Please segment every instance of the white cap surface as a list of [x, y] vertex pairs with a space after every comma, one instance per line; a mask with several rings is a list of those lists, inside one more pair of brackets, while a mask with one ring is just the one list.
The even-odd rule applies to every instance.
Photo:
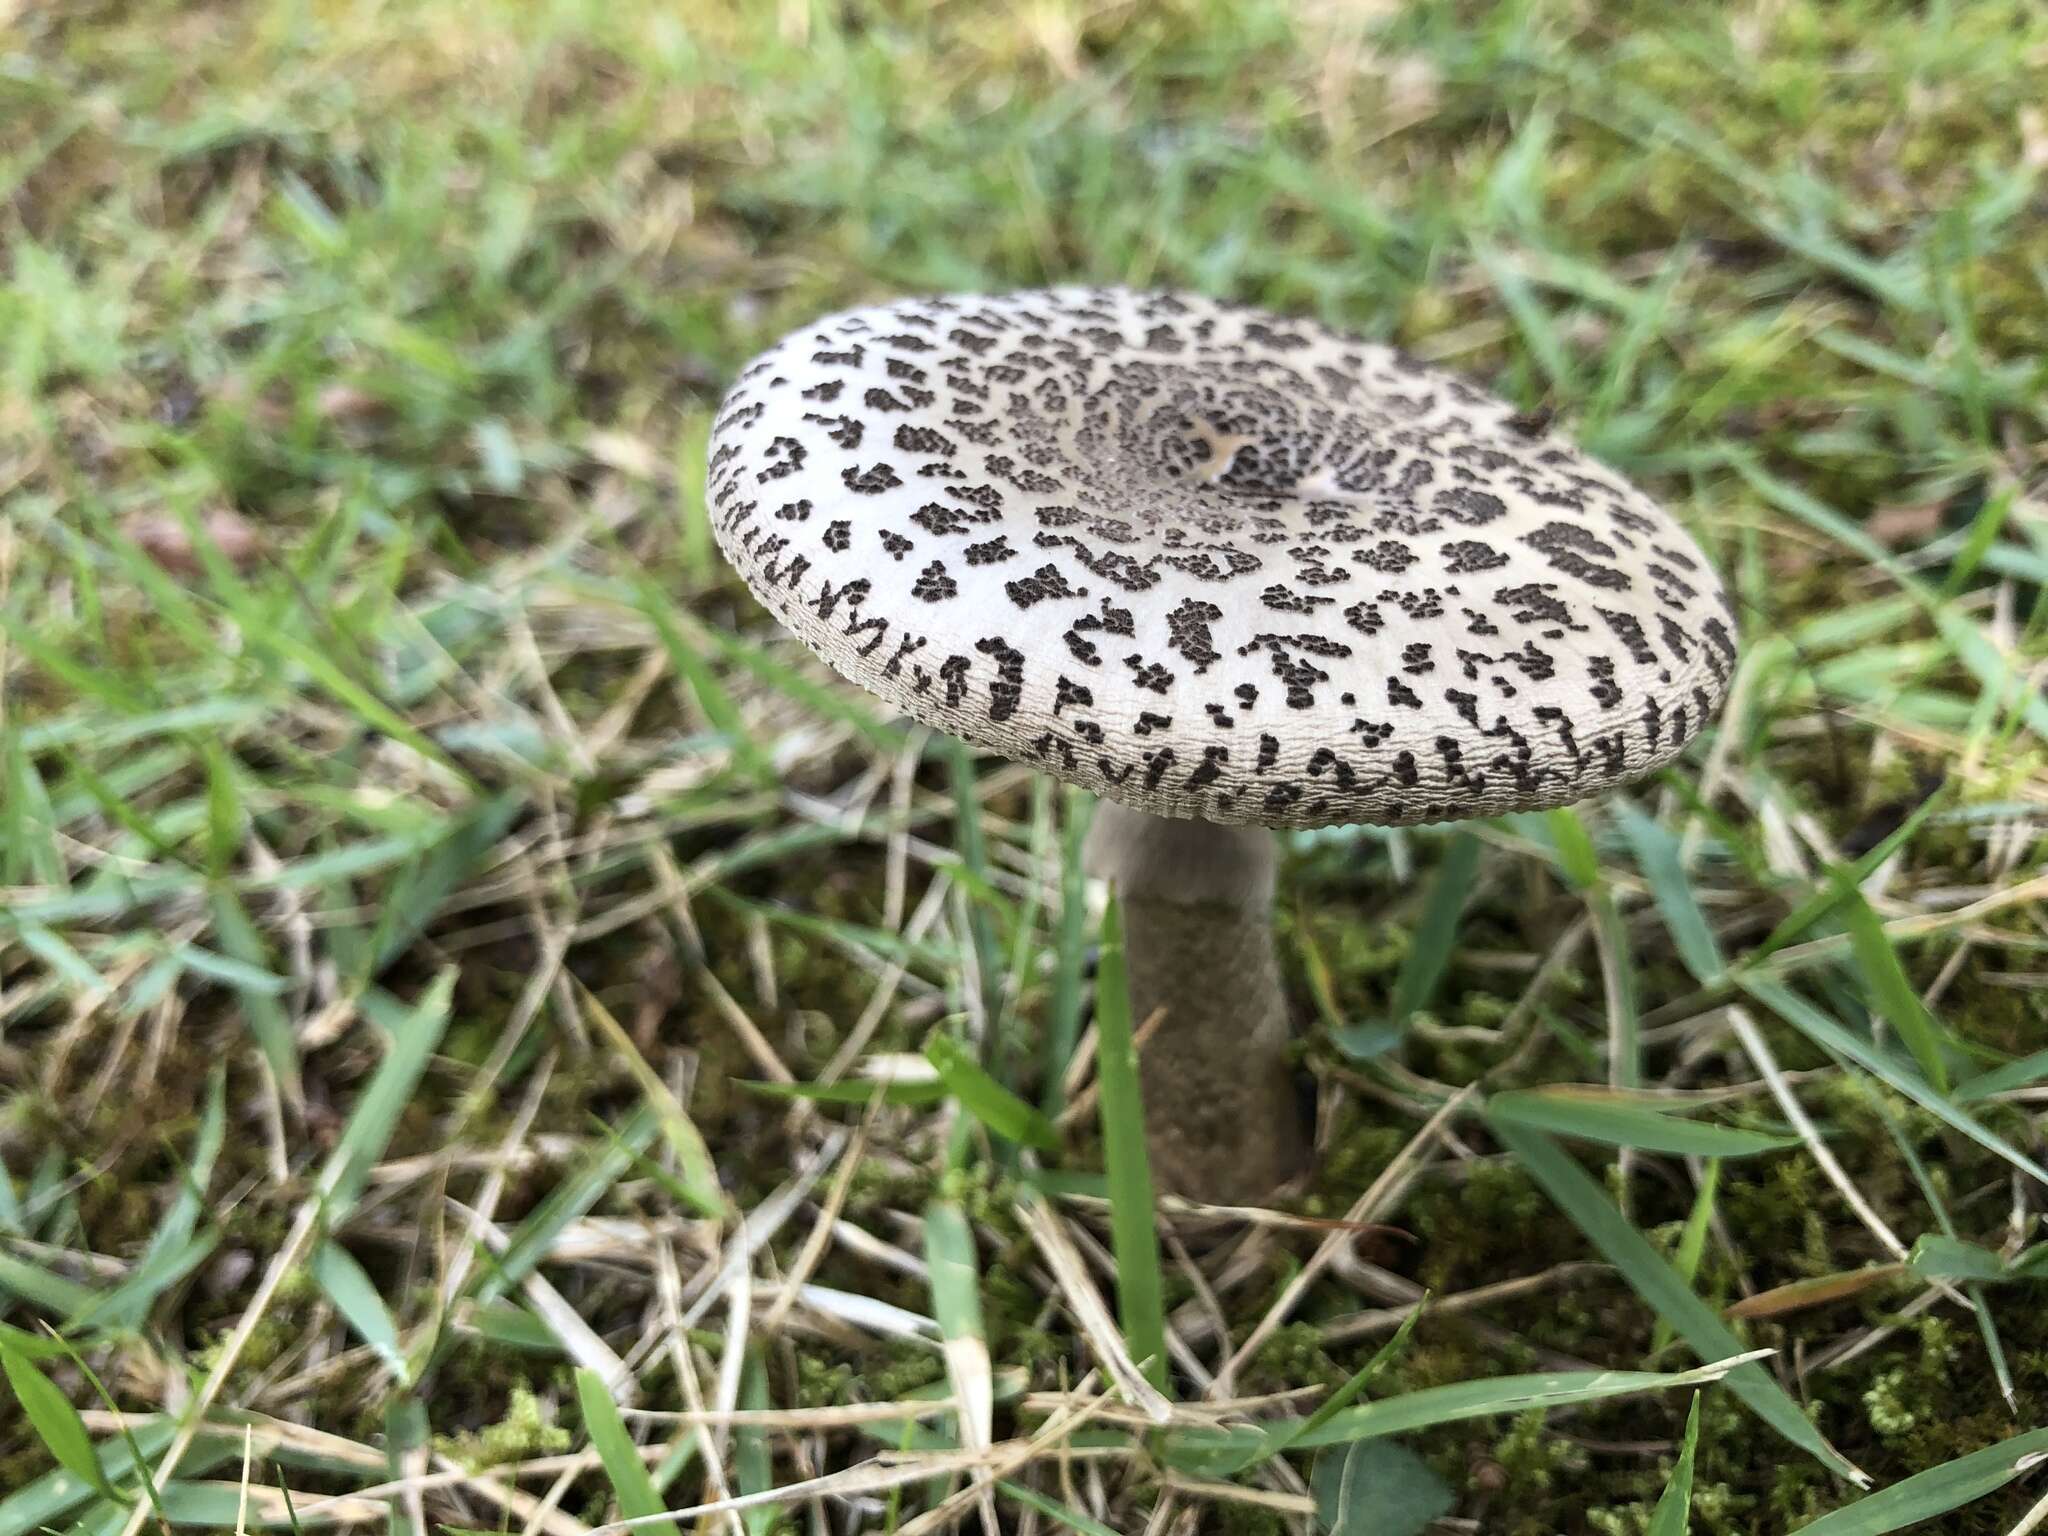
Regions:
[[741, 372], [712, 430], [708, 498], [719, 544], [760, 600], [833, 668], [920, 721], [1152, 814], [1276, 826], [1420, 823], [1567, 804], [1644, 774], [1679, 753], [1722, 702], [1736, 653], [1730, 604], [1699, 548], [1669, 515], [1619, 476], [1462, 380], [1319, 325], [1186, 294], [1069, 288], [1006, 295], [916, 298], [832, 316], [797, 330]]

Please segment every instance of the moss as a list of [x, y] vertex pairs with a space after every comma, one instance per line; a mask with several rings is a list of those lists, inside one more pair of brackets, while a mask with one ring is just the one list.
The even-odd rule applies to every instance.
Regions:
[[1016, 1182], [986, 1163], [977, 1163], [965, 1168], [949, 1168], [939, 1179], [935, 1197], [957, 1202], [976, 1226], [989, 1228], [1001, 1237], [1013, 1237], [1017, 1230], [1014, 1206], [1021, 1191]]
[[867, 1373], [867, 1381], [876, 1399], [887, 1401], [901, 1399], [920, 1388], [931, 1385], [945, 1377], [945, 1368], [942, 1358], [934, 1351], [897, 1343], [891, 1347], [884, 1362]]
[[[289, 1348], [298, 1343], [302, 1336], [302, 1326], [298, 1320], [287, 1315], [282, 1303], [277, 1303], [255, 1324], [237, 1357], [230, 1381], [245, 1380], [269, 1367]], [[203, 1374], [210, 1371], [221, 1359], [236, 1328], [226, 1327], [213, 1334], [191, 1357], [192, 1368]]]
[[1861, 1397], [1872, 1427], [1882, 1437], [1892, 1439], [1902, 1436], [1911, 1430], [1918, 1422], [1916, 1411], [1901, 1395], [1910, 1388], [1910, 1374], [1906, 1367], [1895, 1367], [1878, 1375]]
[[1346, 1108], [1347, 1119], [1339, 1127], [1315, 1177], [1315, 1190], [1303, 1204], [1309, 1215], [1336, 1215], [1344, 1211], [1388, 1164], [1406, 1142], [1407, 1134], [1402, 1127], [1374, 1119], [1355, 1103]]
[[804, 1352], [797, 1355], [796, 1407], [805, 1408], [831, 1406], [853, 1401], [858, 1378], [851, 1365]]
[[1287, 960], [1295, 989], [1304, 996], [1310, 995], [1301, 960], [1311, 944], [1329, 970], [1333, 998], [1339, 1010], [1349, 1015], [1367, 1016], [1384, 1002], [1383, 983], [1390, 981], [1413, 942], [1408, 929], [1392, 920], [1374, 918], [1344, 902], [1334, 900], [1296, 911], [1283, 904], [1276, 911], [1276, 933], [1280, 952]]
[[1984, 972], [2003, 968], [2003, 962], [1973, 954], [1971, 961], [1958, 972], [1944, 994], [1940, 1010], [1942, 1019], [1960, 1038], [2014, 1057], [2037, 1049], [2048, 1034], [2048, 989], [1995, 984], [1985, 979]]
[[1746, 1263], [1762, 1260], [1787, 1278], [1810, 1278], [1848, 1266], [1837, 1261], [1825, 1215], [1832, 1212], [1838, 1199], [1811, 1162], [1801, 1156], [1771, 1157], [1752, 1177], [1722, 1183], [1718, 1200], [1742, 1250], [1740, 1256]]
[[435, 1446], [463, 1468], [475, 1472], [510, 1462], [566, 1452], [573, 1447], [574, 1438], [568, 1430], [552, 1422], [536, 1393], [522, 1384], [514, 1387], [503, 1417], [490, 1424], [455, 1436], [436, 1436]]
[[848, 1215], [855, 1216], [886, 1209], [919, 1209], [934, 1193], [935, 1179], [925, 1170], [893, 1160], [863, 1159], [850, 1180], [846, 1210]]
[[1035, 1324], [1044, 1306], [1044, 1297], [1015, 1266], [999, 1261], [985, 1266], [982, 1273], [983, 1313], [993, 1357], [1034, 1371], [1051, 1365], [1064, 1355], [1064, 1348], [1054, 1336]]
[[1647, 1531], [1654, 1512], [1654, 1505], [1634, 1504], [1625, 1506], [1608, 1506], [1589, 1509], [1586, 1516], [1588, 1529], [1597, 1536], [1641, 1536]]
[[1551, 1536], [1548, 1514], [1538, 1514], [1549, 1505], [1552, 1488], [1562, 1475], [1583, 1470], [1587, 1458], [1574, 1445], [1548, 1432], [1547, 1415], [1541, 1410], [1532, 1410], [1519, 1416], [1491, 1448], [1491, 1458], [1503, 1480], [1493, 1502], [1500, 1511], [1503, 1536]]
[[[1700, 1533], [1738, 1533], [1749, 1536], [1753, 1527], [1740, 1523], [1739, 1514], [1753, 1506], [1754, 1501], [1737, 1495], [1727, 1483], [1702, 1481], [1696, 1475], [1692, 1491], [1691, 1530]], [[1667, 1463], [1653, 1476], [1645, 1474], [1644, 1481], [1655, 1485], [1655, 1491], [1632, 1503], [1602, 1506], [1587, 1510], [1587, 1528], [1601, 1536], [1644, 1536], [1651, 1526], [1663, 1487], [1672, 1469]]]
[[1547, 1432], [1548, 1414], [1537, 1408], [1517, 1417], [1508, 1432], [1495, 1442], [1491, 1450], [1492, 1459], [1507, 1475], [1503, 1501], [1511, 1507], [1534, 1494], [1549, 1490], [1557, 1472], [1583, 1462], [1583, 1453]]
[[522, 1392], [563, 1400], [574, 1399], [573, 1364], [567, 1360], [541, 1357], [505, 1348], [475, 1334], [456, 1335], [435, 1372], [436, 1400], [435, 1422], [453, 1433], [461, 1428], [475, 1429], [503, 1418], [512, 1399]]
[[[1459, 1182], [1425, 1186], [1409, 1203], [1409, 1222], [1422, 1244], [1417, 1278], [1429, 1288], [1446, 1293], [1477, 1277], [1493, 1278], [1537, 1268], [1556, 1245], [1559, 1258], [1573, 1242], [1556, 1221], [1547, 1198], [1525, 1173], [1506, 1163], [1478, 1163]], [[1531, 1233], [1551, 1233], [1552, 1242], [1530, 1245]]]
[[1309, 1323], [1289, 1323], [1276, 1329], [1248, 1362], [1240, 1382], [1245, 1392], [1252, 1394], [1282, 1390], [1314, 1384], [1333, 1388], [1347, 1379], [1348, 1374], [1324, 1351], [1320, 1329]]
[[1285, 1518], [1278, 1512], [1247, 1504], [1218, 1502], [1206, 1512], [1218, 1536], [1287, 1536], [1291, 1529]]
[[1951, 1364], [1959, 1353], [1953, 1327], [1946, 1319], [1930, 1315], [1920, 1318], [1916, 1325], [1920, 1346], [1916, 1359], [1887, 1368], [1874, 1379], [1860, 1397], [1871, 1427], [1884, 1439], [1897, 1441], [1907, 1436], [1923, 1424], [1931, 1406], [1946, 1398]]
[[1514, 1007], [1513, 1000], [1479, 990], [1461, 992], [1457, 1000], [1458, 1022], [1468, 1027], [1496, 1028], [1507, 1019]]

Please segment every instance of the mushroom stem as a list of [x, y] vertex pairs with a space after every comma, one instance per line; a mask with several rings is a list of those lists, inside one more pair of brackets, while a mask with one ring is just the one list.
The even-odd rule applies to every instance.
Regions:
[[1272, 912], [1276, 857], [1272, 834], [1261, 829], [1160, 818], [1104, 800], [1098, 807], [1083, 853], [1088, 872], [1115, 885], [1121, 906], [1132, 1017], [1141, 1022], [1163, 1007], [1167, 1016], [1140, 1056], [1140, 1082], [1155, 1181], [1161, 1189], [1218, 1205], [1257, 1202], [1300, 1170], [1306, 1153], [1300, 1107], [1286, 1053], [1291, 1028], [1273, 941]]

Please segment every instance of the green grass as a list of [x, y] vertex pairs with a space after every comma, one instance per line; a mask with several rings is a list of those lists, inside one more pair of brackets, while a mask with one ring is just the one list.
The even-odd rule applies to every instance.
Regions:
[[[1692, 1532], [2015, 1530], [2045, 1491], [2017, 1462], [2048, 1427], [2048, 1322], [2038, 1244], [2048, 1027], [2040, 816], [2048, 802], [2047, 18], [2029, 1], [1339, 5], [1320, 0], [991, 6], [89, 0], [0, 11], [0, 485], [0, 1331], [35, 1418], [0, 1393], [0, 1532], [140, 1529], [144, 1462], [172, 1520], [233, 1525], [250, 1445], [250, 1522], [314, 1529], [360, 1490], [410, 1480], [427, 1527], [521, 1527], [544, 1496], [580, 1529], [658, 1496], [675, 1509], [956, 1445], [951, 1415], [862, 1425], [848, 1406], [943, 1393], [986, 1344], [997, 1466], [982, 1486], [946, 1462], [864, 1498], [876, 1524], [991, 1488], [1000, 1519], [1136, 1531], [1167, 1501], [1231, 1532], [1280, 1531], [1309, 1516], [1314, 1448], [1391, 1432], [1456, 1499], [1442, 1531], [1663, 1533], [1688, 1500]], [[1746, 652], [1729, 713], [1679, 766], [1617, 805], [1462, 829], [1297, 837], [1283, 871], [1282, 944], [1328, 1137], [1296, 1216], [1339, 1217], [1458, 1088], [1478, 1085], [1377, 1231], [1269, 1318], [1327, 1228], [1268, 1227], [1236, 1257], [1166, 1244], [1159, 1273], [1174, 1401], [1266, 1321], [1234, 1390], [1339, 1389], [1432, 1297], [1359, 1400], [1298, 1438], [1310, 1396], [1223, 1431], [1090, 1411], [1094, 1359], [1015, 1213], [1035, 1180], [1087, 1259], [1142, 1230], [1065, 1066], [1088, 1035], [1090, 922], [1065, 862], [1083, 807], [903, 728], [776, 636], [715, 556], [700, 498], [708, 417], [731, 372], [783, 330], [833, 306], [905, 291], [1090, 279], [1185, 285], [1326, 318], [1469, 373], [1563, 428], [1672, 504], [1730, 576]], [[1046, 1427], [1102, 1454], [1099, 1483], [1052, 1452], [1002, 1462]], [[1210, 1456], [1264, 1505], [1219, 1498], [1184, 1469]], [[69, 1401], [118, 1500], [63, 1471], [80, 1441]], [[1731, 1343], [1779, 1352], [1687, 1394]], [[917, 1085], [806, 1098], [788, 1084]], [[947, 1212], [935, 1278], [922, 1215]]]

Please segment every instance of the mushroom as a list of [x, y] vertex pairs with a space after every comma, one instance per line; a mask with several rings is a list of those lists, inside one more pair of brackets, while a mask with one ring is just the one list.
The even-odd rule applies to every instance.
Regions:
[[841, 313], [796, 330], [742, 371], [715, 418], [707, 483], [712, 528], [726, 555], [767, 609], [833, 668], [914, 718], [1102, 796], [1086, 856], [1122, 899], [1134, 1016], [1166, 1015], [1141, 1060], [1154, 1169], [1165, 1187], [1210, 1202], [1258, 1200], [1298, 1170], [1304, 1148], [1271, 924], [1276, 828], [1428, 823], [1570, 804], [1655, 770], [1701, 731], [1725, 694], [1736, 652], [1730, 603], [1697, 545], [1670, 516], [1622, 478], [1465, 381], [1320, 325], [1184, 293], [1073, 287], [998, 296], [919, 297]]

